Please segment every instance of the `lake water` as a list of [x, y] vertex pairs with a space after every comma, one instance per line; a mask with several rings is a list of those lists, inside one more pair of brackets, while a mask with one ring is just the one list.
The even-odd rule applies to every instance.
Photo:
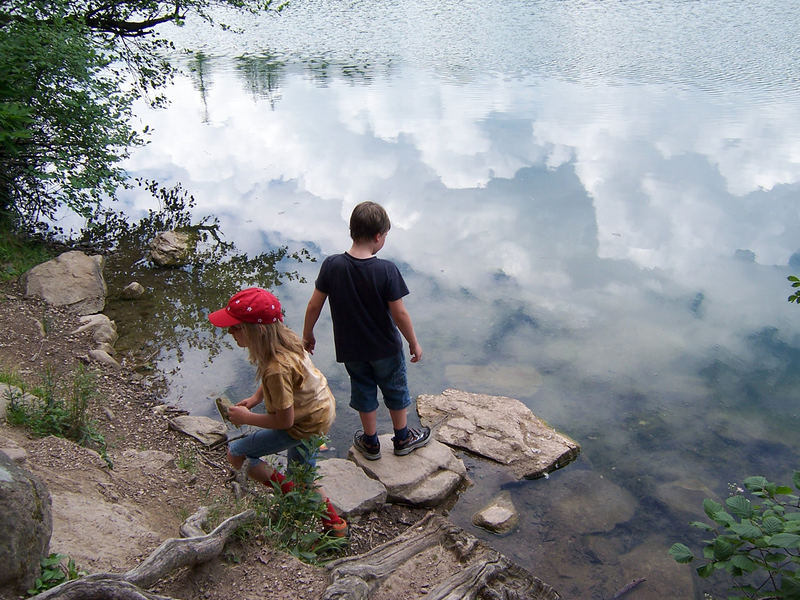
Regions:
[[[188, 72], [169, 89], [170, 108], [139, 113], [154, 129], [151, 143], [126, 163], [132, 175], [185, 185], [197, 201], [197, 215], [216, 214], [227, 237], [250, 254], [278, 247], [307, 248], [316, 259], [348, 249], [347, 219], [356, 202], [375, 199], [386, 207], [394, 224], [381, 255], [398, 263], [412, 292], [405, 300], [424, 350], [424, 360], [409, 368], [412, 395], [438, 393], [449, 387], [519, 398], [539, 416], [583, 445], [578, 461], [542, 480], [513, 482], [502, 470], [466, 457], [474, 483], [451, 512], [452, 519], [555, 587], [566, 598], [607, 599], [631, 580], [646, 577], [630, 598], [701, 598], [704, 590], [724, 596], [725, 580], [701, 580], [665, 555], [672, 542], [702, 539], [686, 523], [701, 519], [703, 497], [725, 498], [731, 484], [757, 473], [786, 484], [799, 465], [800, 307], [788, 303], [787, 275], [800, 272], [800, 5], [784, 1], [463, 1], [297, 0], [278, 17], [230, 17], [247, 31], [239, 36], [214, 32], [194, 22], [169, 33], [179, 46], [193, 46], [204, 54], [179, 58]], [[198, 414], [214, 414], [208, 398], [224, 390], [236, 400], [252, 391], [252, 367], [203, 321], [204, 311], [218, 306], [196, 306], [199, 343], [165, 346], [156, 360], [170, 375], [169, 400]], [[340, 406], [330, 454], [344, 457], [358, 417], [347, 406], [349, 387], [344, 369], [334, 361], [328, 308], [317, 327], [316, 363], [328, 377]], [[495, 537], [469, 524], [473, 513], [503, 488], [521, 511], [520, 527], [508, 537]], [[306, 278], [278, 286], [289, 326], [299, 331], [319, 262], [284, 263]], [[152, 206], [152, 198], [135, 189], [122, 195], [122, 205], [133, 215]], [[132, 345], [141, 323], [118, 318], [123, 342]]]

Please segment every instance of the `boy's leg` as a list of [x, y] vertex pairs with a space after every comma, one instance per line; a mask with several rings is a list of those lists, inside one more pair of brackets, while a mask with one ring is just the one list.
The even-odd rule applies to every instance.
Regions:
[[357, 431], [354, 435], [353, 446], [369, 460], [376, 460], [380, 458], [380, 444], [377, 434], [377, 410], [378, 406], [377, 393], [377, 385], [371, 363], [367, 362], [346, 362], [345, 367], [350, 377], [351, 383], [351, 397], [350, 406], [358, 411], [363, 430]]
[[411, 399], [408, 389], [404, 356], [401, 351], [394, 357], [372, 363], [375, 371], [377, 381], [383, 395], [385, 404], [389, 410], [395, 434], [393, 438], [395, 455], [405, 455], [420, 447], [425, 446], [430, 440], [430, 430], [427, 426], [419, 429], [410, 429], [407, 425], [407, 410], [411, 403]]

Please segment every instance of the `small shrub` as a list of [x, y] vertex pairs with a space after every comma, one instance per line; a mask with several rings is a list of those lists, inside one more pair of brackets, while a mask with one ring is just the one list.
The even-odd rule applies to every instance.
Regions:
[[[729, 598], [742, 599], [800, 599], [800, 499], [791, 487], [777, 485], [759, 476], [747, 478], [743, 483], [745, 490], [739, 488], [721, 504], [709, 499], [703, 501], [704, 512], [715, 525], [695, 521], [690, 524], [712, 535], [704, 542], [703, 557], [707, 561], [696, 569], [700, 577], [710, 577], [715, 571], [725, 570], [733, 579], [732, 589], [739, 593]], [[676, 543], [668, 550], [671, 557], [679, 563], [689, 563], [695, 558], [691, 550], [683, 543]], [[793, 477], [794, 488], [800, 491], [800, 471], [795, 471]], [[753, 502], [748, 498], [747, 493], [759, 500]]]
[[[327, 510], [322, 497], [316, 490], [316, 483], [320, 477], [317, 468], [304, 464], [293, 463], [288, 471], [286, 478], [294, 483], [294, 488], [286, 494], [282, 493], [278, 484], [273, 483], [273, 495], [259, 496], [254, 507], [258, 513], [260, 522], [268, 538], [275, 546], [305, 562], [313, 564], [321, 564], [327, 561], [348, 543], [347, 538], [337, 538], [322, 532], [321, 520]], [[303, 442], [301, 452], [308, 453], [317, 452], [325, 441], [322, 437], [316, 436]]]
[[73, 559], [61, 554], [51, 554], [41, 559], [41, 575], [35, 580], [34, 587], [27, 591], [29, 596], [35, 596], [62, 583], [83, 577], [87, 575], [86, 571], [79, 570]]
[[66, 400], [59, 397], [55, 377], [50, 369], [46, 369], [42, 383], [30, 392], [36, 398], [31, 401], [26, 400], [22, 394], [12, 394], [9, 400], [6, 419], [10, 425], [24, 427], [40, 438], [50, 435], [69, 439], [78, 444], [98, 451], [111, 468], [111, 462], [106, 452], [105, 438], [96, 430], [95, 422], [89, 418], [88, 409], [89, 402], [96, 392], [93, 374], [81, 364], [76, 369], [69, 395]]

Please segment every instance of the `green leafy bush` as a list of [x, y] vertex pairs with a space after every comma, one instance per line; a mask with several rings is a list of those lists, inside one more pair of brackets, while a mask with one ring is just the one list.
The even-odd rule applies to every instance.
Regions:
[[[294, 483], [293, 490], [282, 494], [279, 484], [273, 483], [273, 494], [257, 496], [255, 508], [259, 516], [260, 524], [271, 543], [281, 550], [289, 553], [307, 563], [322, 564], [349, 543], [346, 538], [338, 538], [322, 532], [321, 521], [326, 509], [323, 499], [316, 489], [316, 483], [320, 478], [317, 467], [311, 467], [306, 464], [293, 463], [287, 474], [287, 480]], [[303, 442], [302, 452], [308, 453], [315, 452], [326, 442], [320, 435]]]
[[[737, 599], [800, 599], [800, 499], [791, 487], [777, 485], [760, 476], [748, 477], [743, 483], [745, 490], [740, 489], [725, 500], [724, 506], [710, 499], [703, 500], [704, 512], [715, 525], [695, 521], [691, 525], [711, 534], [710, 539], [705, 540], [702, 554], [706, 562], [697, 568], [697, 574], [705, 578], [720, 570], [726, 571], [734, 580], [732, 589], [738, 593], [729, 597]], [[676, 543], [668, 550], [671, 557], [679, 563], [690, 563], [695, 557], [691, 550], [683, 543]], [[800, 491], [800, 471], [795, 471], [793, 477], [794, 488]]]
[[78, 569], [73, 559], [61, 554], [51, 554], [41, 559], [41, 574], [35, 581], [33, 588], [28, 590], [29, 596], [35, 596], [62, 583], [83, 577], [88, 573]]
[[24, 427], [38, 437], [52, 435], [69, 439], [82, 446], [88, 447], [98, 451], [111, 468], [112, 464], [106, 453], [105, 439], [96, 429], [95, 422], [89, 418], [88, 407], [89, 402], [96, 392], [93, 373], [87, 370], [80, 363], [75, 372], [71, 387], [65, 399], [60, 397], [54, 376], [50, 370], [45, 371], [42, 385], [32, 390], [33, 399], [28, 399], [22, 394], [10, 394], [9, 402], [6, 413], [6, 420], [10, 425]]

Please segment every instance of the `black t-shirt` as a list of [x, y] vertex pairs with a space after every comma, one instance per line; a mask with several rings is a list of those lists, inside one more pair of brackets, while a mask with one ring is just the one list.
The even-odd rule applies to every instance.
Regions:
[[329, 256], [323, 261], [315, 285], [318, 290], [328, 296], [333, 326], [337, 362], [362, 362], [387, 358], [402, 350], [402, 339], [389, 311], [388, 303], [406, 296], [409, 291], [396, 265], [390, 261], [377, 258], [357, 259], [346, 253]]

